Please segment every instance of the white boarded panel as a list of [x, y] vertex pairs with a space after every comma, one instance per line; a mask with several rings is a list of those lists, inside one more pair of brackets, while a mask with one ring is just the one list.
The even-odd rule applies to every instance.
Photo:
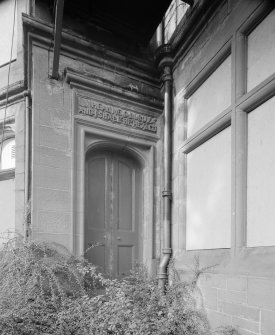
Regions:
[[7, 237], [9, 236], [7, 235], [13, 236], [9, 234], [7, 234], [8, 231], [13, 232], [15, 231], [15, 184], [14, 179], [8, 179], [10, 180], [6, 180], [0, 181], [0, 234], [1, 236], [0, 241], [0, 245], [7, 240], [2, 238]]
[[231, 244], [231, 223], [230, 225], [231, 200], [231, 128], [229, 127], [210, 139], [187, 155], [187, 211], [186, 234], [186, 244], [188, 250], [202, 249], [229, 248]]
[[248, 42], [247, 50], [248, 48], [247, 57], [247, 90], [249, 91], [264, 80], [269, 76], [275, 72], [275, 9], [248, 35], [247, 44]]
[[[12, 36], [14, 16], [14, 5], [15, 1], [5, 0], [0, 0], [0, 29], [1, 33], [0, 38], [0, 66], [10, 61], [10, 57], [12, 40]], [[16, 58], [17, 46], [17, 12], [15, 18], [14, 36], [12, 54], [12, 60]]]
[[188, 100], [187, 104], [188, 108], [188, 126], [187, 128], [188, 136], [190, 136], [197, 131], [206, 124], [213, 119], [224, 110], [231, 105], [231, 57], [229, 56], [192, 95]]
[[256, 246], [264, 246], [275, 245], [275, 97], [266, 102], [256, 109], [248, 114], [248, 156], [247, 189], [247, 245], [251, 247]]

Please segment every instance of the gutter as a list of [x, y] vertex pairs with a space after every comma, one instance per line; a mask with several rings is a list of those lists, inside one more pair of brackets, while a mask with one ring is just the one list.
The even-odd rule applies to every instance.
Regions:
[[54, 79], [58, 80], [59, 76], [59, 67], [60, 51], [61, 47], [62, 29], [63, 14], [64, 8], [64, 0], [58, 0], [56, 1], [55, 14], [54, 37], [53, 59], [52, 72], [51, 78]]

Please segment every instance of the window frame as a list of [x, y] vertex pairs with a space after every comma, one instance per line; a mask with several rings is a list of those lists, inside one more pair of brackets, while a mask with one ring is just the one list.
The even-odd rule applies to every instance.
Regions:
[[[0, 61], [0, 68], [7, 66], [17, 60], [18, 46], [17, 44], [18, 42], [18, 4], [15, 3], [11, 5], [11, 7], [10, 12], [7, 14], [11, 16], [11, 23], [13, 26], [14, 9], [15, 11], [14, 31], [14, 38], [12, 52], [12, 56], [10, 60], [10, 58], [9, 51], [6, 59]], [[13, 7], [16, 6], [16, 8]], [[9, 48], [10, 49], [11, 45]]]
[[[259, 248], [247, 246], [247, 164], [248, 142], [248, 113], [252, 111], [275, 95], [275, 73], [272, 74], [252, 89], [247, 92], [247, 60], [248, 36], [270, 13], [274, 9], [274, 5], [263, 3], [237, 30], [235, 35], [236, 43], [236, 76], [235, 80], [236, 86], [236, 92], [234, 113], [232, 115], [232, 121], [235, 125], [234, 138], [234, 163], [232, 167], [235, 172], [235, 176], [234, 180], [236, 197], [234, 210], [236, 214], [234, 219], [235, 243], [235, 253], [239, 253], [244, 248]], [[242, 158], [237, 160], [237, 155]]]
[[[222, 260], [231, 254], [236, 256], [242, 253], [247, 253], [253, 257], [254, 250], [262, 250], [268, 248], [275, 251], [275, 246], [247, 246], [247, 147], [248, 135], [247, 131], [248, 119], [248, 113], [252, 111], [275, 95], [275, 73], [272, 74], [247, 93], [247, 38], [250, 32], [263, 21], [266, 17], [273, 10], [275, 6], [271, 4], [263, 3], [257, 7], [253, 13], [240, 25], [234, 29], [232, 36], [191, 82], [187, 85], [184, 96], [184, 140], [182, 148], [183, 158], [184, 180], [184, 200], [187, 196], [186, 181], [187, 163], [186, 155], [194, 149], [224, 129], [231, 125], [231, 248], [228, 250], [222, 248], [216, 249], [208, 249], [186, 250], [186, 200], [184, 211], [184, 236], [180, 237], [180, 245], [182, 250], [186, 251], [190, 255], [212, 256]], [[232, 105], [222, 112], [198, 131], [187, 139], [187, 100], [196, 90], [215, 70], [230, 53], [232, 58], [231, 68], [232, 80]]]
[[[191, 95], [205, 82], [224, 61], [227, 57], [231, 56], [231, 77], [232, 75], [232, 44], [231, 40], [228, 40], [219, 51], [206, 65], [192, 81], [187, 86], [183, 97], [184, 101], [184, 124], [185, 122], [184, 141], [181, 150], [183, 154], [184, 166], [184, 176], [185, 180], [184, 189], [184, 198], [187, 199], [187, 155], [192, 151], [231, 125], [232, 97], [231, 100], [231, 105], [221, 112], [193, 134], [187, 138], [187, 131], [188, 113], [187, 102]], [[199, 252], [199, 253], [207, 251], [208, 253], [215, 252], [222, 249], [228, 252], [229, 248], [198, 249], [192, 250], [187, 250], [186, 245], [186, 239], [187, 213], [186, 202], [185, 200], [184, 217], [184, 238], [181, 237], [180, 245], [182, 245], [183, 249], [190, 253]]]

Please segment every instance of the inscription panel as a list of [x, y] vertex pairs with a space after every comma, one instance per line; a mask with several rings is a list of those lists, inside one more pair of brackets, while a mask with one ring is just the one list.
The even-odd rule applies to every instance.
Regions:
[[89, 99], [82, 97], [78, 97], [78, 114], [88, 116], [94, 119], [99, 119], [106, 122], [124, 126], [138, 130], [144, 131], [152, 133], [157, 133], [158, 128], [157, 123], [157, 118], [148, 115], [127, 110], [113, 105], [100, 102], [95, 100]]

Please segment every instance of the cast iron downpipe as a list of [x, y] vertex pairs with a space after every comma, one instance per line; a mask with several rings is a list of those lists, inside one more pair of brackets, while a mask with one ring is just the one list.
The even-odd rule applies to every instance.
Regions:
[[163, 85], [164, 101], [164, 116], [163, 123], [164, 121], [163, 155], [163, 167], [164, 181], [162, 194], [163, 204], [163, 219], [162, 223], [163, 233], [163, 240], [162, 257], [160, 263], [158, 276], [159, 280], [159, 285], [162, 291], [165, 291], [165, 287], [167, 282], [168, 277], [167, 268], [172, 254], [171, 241], [171, 212], [172, 190], [172, 185], [171, 181], [172, 173], [172, 68], [171, 46], [167, 44], [163, 44], [158, 50], [157, 55], [158, 65], [161, 71], [161, 77]]
[[32, 119], [31, 98], [31, 92], [32, 91], [28, 90], [25, 96], [25, 130], [25, 224], [24, 239], [26, 242], [30, 240], [31, 236], [31, 212], [30, 214], [31, 208], [30, 200], [32, 195], [30, 194], [31, 190], [30, 186], [31, 182], [31, 170], [30, 172], [32, 155], [31, 152], [31, 143], [32, 139], [31, 128]]

